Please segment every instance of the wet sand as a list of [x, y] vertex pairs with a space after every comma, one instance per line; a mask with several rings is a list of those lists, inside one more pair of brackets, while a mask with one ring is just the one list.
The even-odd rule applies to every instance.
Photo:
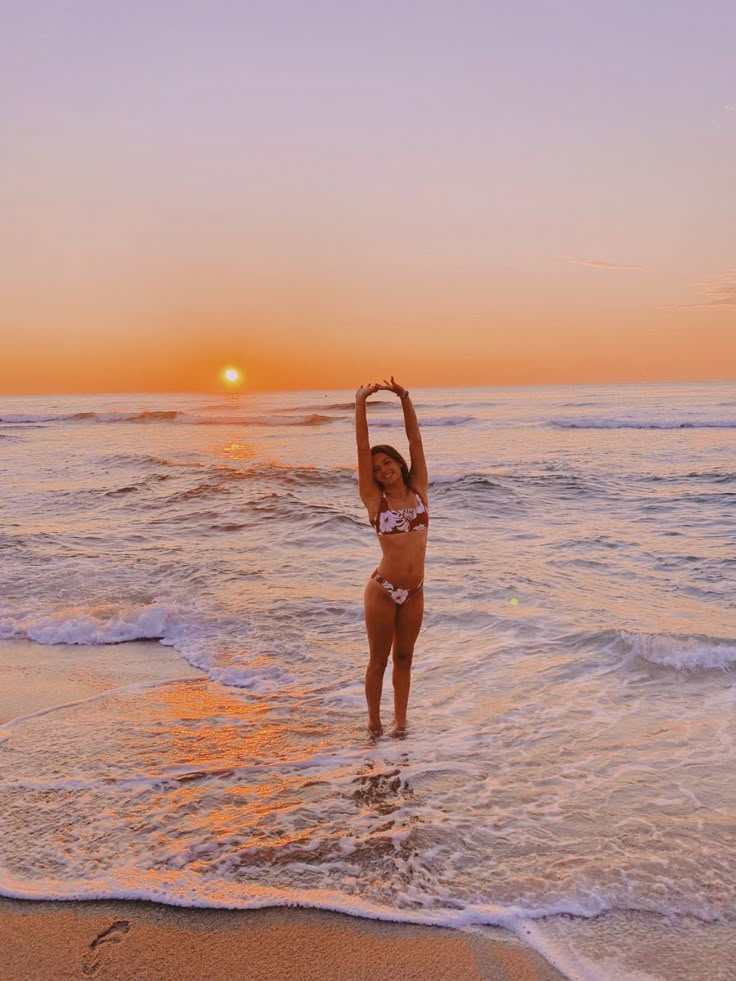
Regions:
[[149, 903], [99, 901], [88, 903], [54, 903], [0, 900], [0, 948], [3, 952], [3, 981], [81, 981], [84, 977], [114, 981], [228, 981], [241, 978], [250, 981], [353, 981], [549, 981], [563, 977], [512, 935], [500, 930], [496, 939], [454, 931], [373, 921], [317, 910], [275, 908], [251, 911], [228, 911], [172, 908]]
[[88, 646], [82, 645], [60, 645], [46, 646], [23, 640], [0, 640], [0, 725], [18, 717], [42, 711], [49, 708], [92, 697], [125, 685], [170, 680], [202, 677], [200, 673], [188, 665], [177, 652], [154, 641], [139, 641], [113, 645]]

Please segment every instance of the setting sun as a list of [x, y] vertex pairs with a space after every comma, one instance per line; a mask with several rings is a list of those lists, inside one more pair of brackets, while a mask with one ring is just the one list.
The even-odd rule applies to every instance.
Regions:
[[239, 382], [241, 379], [241, 372], [237, 369], [233, 367], [229, 367], [223, 370], [223, 378], [229, 383], [233, 384]]

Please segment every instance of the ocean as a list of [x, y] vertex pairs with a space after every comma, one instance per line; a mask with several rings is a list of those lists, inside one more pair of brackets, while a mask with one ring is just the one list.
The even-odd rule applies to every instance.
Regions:
[[[24, 898], [139, 898], [186, 906], [247, 908], [298, 903], [371, 917], [468, 929], [511, 928], [573, 979], [734, 979], [736, 967], [736, 385], [686, 384], [413, 390], [431, 478], [424, 624], [415, 652], [407, 737], [368, 739], [363, 686], [367, 653], [361, 595], [380, 552], [357, 493], [352, 392], [13, 397], [0, 399], [0, 638], [100, 646], [100, 659], [116, 656], [110, 645], [149, 638], [152, 662], [164, 644], [200, 673], [190, 680], [135, 685], [0, 726], [0, 894]], [[398, 399], [381, 391], [368, 403], [371, 440], [407, 449]], [[390, 668], [384, 686], [384, 718], [390, 718]]]

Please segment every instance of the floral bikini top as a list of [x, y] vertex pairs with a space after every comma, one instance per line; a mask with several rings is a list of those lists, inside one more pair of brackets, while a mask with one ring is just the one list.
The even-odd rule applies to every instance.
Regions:
[[385, 494], [382, 495], [381, 503], [378, 513], [371, 522], [375, 529], [378, 536], [381, 536], [427, 530], [429, 523], [429, 514], [420, 496], [415, 491], [416, 507], [390, 509]]

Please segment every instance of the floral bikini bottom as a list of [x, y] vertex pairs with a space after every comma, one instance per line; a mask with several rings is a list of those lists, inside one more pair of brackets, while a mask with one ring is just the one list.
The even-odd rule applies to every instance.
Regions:
[[390, 581], [379, 575], [376, 569], [370, 578], [375, 581], [385, 590], [396, 605], [401, 606], [417, 593], [423, 588], [423, 580], [417, 586], [407, 589], [394, 586]]

